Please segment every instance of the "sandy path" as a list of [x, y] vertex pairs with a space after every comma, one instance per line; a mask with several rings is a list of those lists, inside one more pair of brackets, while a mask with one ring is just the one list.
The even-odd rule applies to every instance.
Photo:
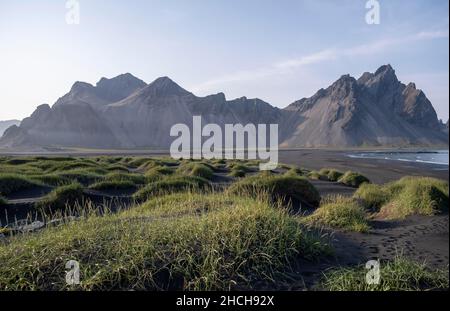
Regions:
[[357, 260], [363, 262], [372, 259], [378, 259], [385, 260], [392, 259], [397, 255], [402, 255], [417, 262], [424, 262], [428, 266], [434, 268], [447, 268], [449, 261], [449, 215], [442, 215], [440, 216], [413, 216], [401, 221], [374, 221], [372, 224], [373, 228], [369, 234], [355, 233], [345, 233], [339, 232], [334, 235], [334, 246], [336, 250], [336, 254], [341, 257], [344, 264], [346, 263], [345, 257], [345, 253], [352, 253], [354, 257], [353, 261]]
[[438, 216], [413, 216], [401, 221], [376, 221], [372, 223], [373, 228], [370, 232], [365, 234], [361, 233], [333, 231], [329, 232], [334, 250], [334, 255], [319, 262], [311, 262], [300, 260], [297, 267], [291, 276], [295, 281], [280, 288], [282, 289], [297, 290], [311, 289], [318, 285], [324, 274], [328, 269], [339, 267], [350, 267], [358, 265], [363, 265], [370, 260], [381, 260], [381, 269], [385, 260], [391, 260], [400, 255], [419, 263], [423, 263], [431, 269], [448, 269], [449, 261], [449, 216], [445, 215]]

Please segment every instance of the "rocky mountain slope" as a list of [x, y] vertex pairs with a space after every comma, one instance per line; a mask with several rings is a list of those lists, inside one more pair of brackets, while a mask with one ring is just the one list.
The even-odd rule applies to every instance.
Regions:
[[3, 121], [0, 121], [0, 137], [2, 136], [5, 130], [13, 125], [19, 125], [20, 123], [20, 121], [18, 120], [7, 120]]
[[291, 137], [283, 143], [287, 146], [304, 146], [311, 147], [330, 146], [395, 145], [428, 145], [448, 143], [448, 137], [443, 131], [433, 106], [422, 91], [416, 88], [414, 82], [404, 86], [397, 78], [394, 69], [389, 65], [380, 67], [375, 73], [364, 73], [358, 80], [348, 75], [343, 76], [326, 89], [321, 89], [313, 97], [302, 99], [288, 106], [285, 110], [291, 111], [290, 122], [296, 124], [296, 128]]
[[214, 123], [221, 125], [242, 123], [266, 124], [279, 123], [279, 140], [282, 147], [321, 147], [328, 146], [339, 147], [393, 145], [448, 145], [448, 134], [438, 120], [434, 108], [423, 92], [412, 83], [405, 85], [398, 80], [391, 66], [381, 66], [375, 73], [364, 73], [358, 80], [346, 74], [326, 89], [319, 90], [314, 96], [296, 101], [284, 109], [275, 108], [262, 100], [243, 98], [227, 101], [223, 93], [202, 97], [195, 96], [165, 76], [148, 84], [128, 73], [111, 79], [102, 78], [95, 86], [76, 81], [69, 93], [59, 99], [53, 106], [42, 105], [28, 118], [24, 119], [20, 125], [10, 127], [0, 140], [0, 148], [26, 149], [52, 147], [125, 148], [167, 148], [174, 138], [169, 135], [171, 127], [177, 123], [191, 124], [193, 115], [202, 115], [203, 124]]

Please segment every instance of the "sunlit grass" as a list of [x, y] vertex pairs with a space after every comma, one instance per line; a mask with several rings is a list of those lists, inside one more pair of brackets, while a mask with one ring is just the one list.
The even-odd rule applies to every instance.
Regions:
[[366, 275], [369, 271], [363, 266], [352, 268], [342, 268], [334, 269], [326, 273], [322, 287], [327, 290], [334, 291], [410, 291], [433, 290], [445, 290], [449, 288], [448, 270], [431, 270], [424, 264], [419, 264], [398, 256], [392, 261], [380, 263], [380, 280], [379, 284], [368, 284], [366, 281]]
[[311, 215], [304, 218], [304, 222], [318, 226], [322, 226], [346, 230], [350, 231], [365, 232], [369, 231], [370, 227], [367, 219], [368, 217], [363, 207], [362, 207], [353, 199], [340, 196], [332, 197], [324, 199], [319, 208]]
[[66, 290], [72, 288], [65, 283], [66, 268], [65, 263], [69, 260], [76, 260], [80, 263], [81, 275], [81, 284], [73, 288], [87, 290], [119, 290], [123, 289], [148, 290], [174, 289], [185, 290], [229, 290], [237, 287], [251, 289], [256, 284], [263, 282], [275, 284], [277, 279], [283, 278], [291, 263], [299, 258], [313, 260], [328, 248], [320, 243], [319, 239], [304, 230], [302, 226], [283, 209], [271, 207], [267, 201], [221, 194], [204, 195], [188, 193], [153, 198], [141, 206], [115, 214], [89, 217], [54, 228], [49, 228], [35, 234], [15, 236], [5, 245], [0, 245], [0, 290]]

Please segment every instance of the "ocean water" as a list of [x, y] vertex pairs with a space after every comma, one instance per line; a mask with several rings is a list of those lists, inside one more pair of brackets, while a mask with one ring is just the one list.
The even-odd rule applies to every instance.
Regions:
[[385, 151], [363, 152], [350, 154], [347, 156], [354, 158], [366, 158], [381, 159], [390, 160], [411, 162], [422, 163], [428, 163], [449, 166], [449, 150], [438, 150], [416, 151], [400, 151]]

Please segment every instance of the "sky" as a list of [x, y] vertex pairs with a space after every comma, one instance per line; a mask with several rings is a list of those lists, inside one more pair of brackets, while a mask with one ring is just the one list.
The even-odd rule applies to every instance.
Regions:
[[21, 119], [30, 115], [38, 105], [45, 103], [52, 105], [60, 97], [67, 93], [75, 81], [84, 81], [94, 84], [102, 77], [111, 78], [127, 71], [149, 83], [161, 76], [168, 76], [181, 86], [199, 96], [222, 92], [230, 99], [246, 96], [250, 98], [257, 97], [281, 108], [301, 98], [312, 96], [318, 89], [327, 87], [345, 73], [358, 77], [365, 71], [374, 72], [382, 64], [391, 64], [400, 80], [405, 83], [414, 82], [432, 102], [440, 118], [446, 121], [449, 115], [449, 0], [380, 0], [380, 24], [366, 23], [366, 0], [116, 0], [71, 0], [79, 3], [79, 24], [67, 24], [67, 0], [0, 0], [0, 120]]

